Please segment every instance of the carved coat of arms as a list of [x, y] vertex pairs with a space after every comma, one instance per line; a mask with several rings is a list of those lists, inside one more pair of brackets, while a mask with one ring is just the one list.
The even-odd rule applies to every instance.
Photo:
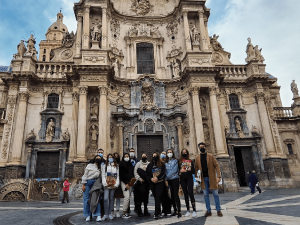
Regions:
[[149, 0], [132, 0], [131, 10], [135, 12], [138, 15], [144, 15], [148, 13], [149, 13], [149, 12], [153, 6], [153, 5], [150, 4]]

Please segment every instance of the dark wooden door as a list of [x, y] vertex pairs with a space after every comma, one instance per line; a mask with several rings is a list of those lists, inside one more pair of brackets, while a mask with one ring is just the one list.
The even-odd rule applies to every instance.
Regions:
[[59, 166], [59, 157], [60, 153], [58, 152], [38, 152], [37, 157], [36, 176], [36, 178], [58, 178]]
[[141, 135], [137, 136], [137, 156], [140, 160], [142, 154], [146, 154], [148, 158], [148, 160], [151, 160], [152, 158], [153, 153], [157, 151], [157, 152], [161, 153], [163, 150], [163, 135]]

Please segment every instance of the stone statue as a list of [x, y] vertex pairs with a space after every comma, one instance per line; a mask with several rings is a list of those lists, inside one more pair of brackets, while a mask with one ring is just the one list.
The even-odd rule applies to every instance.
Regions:
[[91, 136], [91, 143], [94, 147], [95, 145], [96, 147], [97, 143], [98, 132], [95, 126], [96, 125], [92, 125], [91, 132], [90, 130]]
[[98, 113], [99, 107], [97, 103], [95, 102], [94, 102], [91, 107], [91, 113], [90, 111], [91, 117], [91, 119], [97, 119], [98, 117]]
[[125, 146], [126, 148], [125, 147], [126, 150], [129, 149], [129, 141], [127, 137], [125, 141]]
[[193, 24], [190, 29], [190, 34], [193, 46], [194, 45], [199, 45], [200, 41], [200, 35], [195, 25], [196, 24]]
[[210, 41], [211, 45], [215, 51], [222, 50], [223, 50], [222, 45], [216, 40], [220, 37], [218, 35], [214, 34], [213, 37], [210, 37]]
[[68, 128], [67, 128], [62, 135], [63, 140], [69, 141], [70, 139], [70, 135], [68, 131]]
[[172, 91], [171, 94], [173, 96], [174, 100], [174, 104], [177, 104], [178, 103], [180, 99], [179, 96], [178, 91]]
[[245, 138], [245, 136], [243, 132], [241, 127], [240, 120], [237, 118], [235, 118], [235, 127], [236, 131], [238, 134], [240, 138]]
[[30, 130], [32, 131], [27, 135], [26, 141], [33, 140], [37, 139], [36, 138], [36, 136], [34, 132], [34, 129]]
[[46, 142], [51, 142], [54, 136], [55, 130], [55, 125], [52, 118], [51, 120], [50, 118], [50, 121], [47, 126], [46, 133]]
[[246, 51], [247, 55], [246, 62], [249, 62], [255, 58], [255, 53], [254, 48], [251, 42], [251, 38], [246, 39], [248, 40], [248, 45], [247, 43]]
[[100, 41], [101, 36], [101, 32], [102, 26], [101, 24], [94, 24], [92, 28], [91, 29], [91, 37], [93, 41]]
[[27, 50], [24, 43], [24, 40], [20, 40], [22, 41], [17, 45], [17, 49], [18, 53], [17, 52], [16, 56], [19, 56], [21, 59], [22, 57], [26, 51]]
[[29, 40], [24, 42], [28, 43], [27, 46], [27, 53], [34, 53], [36, 40], [35, 39], [33, 36], [33, 34], [31, 34], [29, 39], [27, 39]]
[[71, 35], [69, 32], [65, 32], [63, 33], [62, 46], [69, 48], [72, 47], [74, 42], [75, 36], [72, 30]]
[[114, 67], [115, 77], [119, 77], [120, 76], [119, 71], [118, 59], [116, 58], [114, 62], [112, 63], [113, 69]]
[[117, 104], [119, 105], [123, 105], [124, 103], [123, 97], [125, 96], [125, 92], [122, 91], [118, 93]]
[[263, 63], [264, 59], [265, 60], [263, 56], [261, 54], [261, 50], [263, 49], [258, 49], [258, 45], [257, 44], [254, 48], [255, 54], [256, 61], [257, 60], [261, 63]]
[[171, 139], [171, 148], [174, 149], [175, 147], [175, 140], [173, 136]]
[[228, 132], [228, 127], [226, 125], [224, 128], [225, 136], [227, 136]]
[[257, 126], [252, 126], [252, 132], [251, 132], [253, 136], [259, 136], [260, 134], [256, 127]]
[[295, 82], [295, 80], [293, 80], [291, 84], [291, 90], [293, 94], [294, 99], [295, 97], [299, 97], [299, 95], [297, 85]]
[[177, 62], [176, 59], [174, 59], [172, 65], [172, 70], [174, 78], [179, 78], [180, 76], [180, 71], [181, 73], [180, 66]]

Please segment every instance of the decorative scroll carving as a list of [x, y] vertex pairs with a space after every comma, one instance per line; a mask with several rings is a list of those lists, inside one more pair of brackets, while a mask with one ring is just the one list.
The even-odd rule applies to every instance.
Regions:
[[27, 92], [21, 92], [20, 91], [19, 96], [20, 101], [27, 101], [29, 96], [29, 93]]
[[62, 51], [60, 55], [60, 57], [62, 60], [66, 60], [71, 58], [73, 55], [73, 51], [69, 49], [65, 49], [67, 50]]
[[114, 19], [113, 18], [110, 22], [110, 26], [112, 37], [118, 40], [119, 39], [120, 31], [120, 22], [118, 20]]
[[145, 122], [145, 126], [146, 132], [154, 132], [154, 123], [152, 119], [147, 119]]
[[83, 58], [87, 61], [90, 61], [94, 63], [98, 62], [96, 61], [104, 62], [105, 64], [105, 57], [96, 56], [93, 56], [89, 57], [85, 57]]
[[112, 141], [115, 137], [115, 127], [112, 121], [110, 124], [110, 138]]
[[168, 37], [172, 38], [171, 39], [171, 40], [175, 40], [175, 38], [178, 33], [178, 24], [176, 20], [173, 20], [167, 25], [166, 30], [167, 28], [167, 33]]
[[83, 86], [79, 87], [80, 96], [81, 95], [86, 95], [88, 91], [88, 87], [86, 86]]
[[166, 57], [169, 62], [171, 62], [175, 59], [180, 59], [183, 53], [181, 47], [178, 49], [177, 50], [175, 44], [174, 46], [173, 44], [172, 49], [169, 53], [169, 50], [167, 53], [167, 57]]
[[123, 99], [125, 95], [125, 92], [124, 91], [120, 91], [119, 93], [118, 91], [117, 105], [123, 105], [124, 103], [124, 99]]
[[69, 32], [65, 32], [63, 33], [62, 46], [68, 48], [72, 47], [74, 43], [75, 39], [75, 36], [72, 30], [71, 35]]
[[201, 65], [204, 63], [209, 63], [210, 60], [208, 59], [201, 59], [197, 58], [195, 59], [190, 59], [191, 61], [191, 63], [193, 63]]
[[100, 95], [107, 95], [108, 92], [107, 87], [101, 86], [97, 87], [99, 88]]
[[153, 7], [154, 6], [150, 4], [149, 0], [130, 0], [132, 1], [131, 10], [137, 14], [138, 15], [144, 15], [148, 14]]
[[72, 95], [73, 101], [79, 101], [79, 93], [77, 92], [73, 92]]

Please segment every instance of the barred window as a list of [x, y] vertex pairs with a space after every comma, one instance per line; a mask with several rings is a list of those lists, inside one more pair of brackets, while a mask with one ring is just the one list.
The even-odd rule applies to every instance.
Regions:
[[234, 94], [230, 94], [229, 96], [230, 108], [233, 109], [240, 108], [238, 95]]
[[140, 74], [144, 74], [148, 73], [150, 74], [154, 74], [154, 55], [153, 44], [149, 43], [139, 43], [136, 45], [137, 49], [137, 73]]
[[59, 95], [57, 94], [51, 93], [53, 94], [49, 94], [48, 97], [47, 109], [48, 108], [56, 108], [57, 110], [59, 103]]
[[287, 144], [288, 151], [290, 155], [294, 155], [293, 154], [292, 144]]

